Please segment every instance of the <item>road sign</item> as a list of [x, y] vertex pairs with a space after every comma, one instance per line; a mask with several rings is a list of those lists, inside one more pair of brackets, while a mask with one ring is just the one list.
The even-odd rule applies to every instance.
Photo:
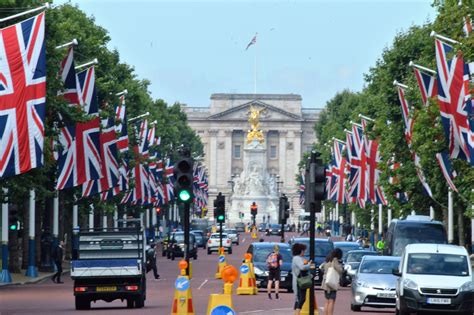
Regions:
[[211, 310], [211, 311], [210, 315], [234, 315], [236, 314], [234, 310], [228, 306], [218, 306]]
[[219, 258], [219, 262], [222, 263], [225, 261], [225, 256], [224, 255], [220, 255]]
[[242, 265], [240, 268], [241, 273], [243, 274], [247, 274], [249, 271], [249, 267], [246, 265]]
[[175, 282], [175, 288], [179, 291], [185, 291], [189, 288], [190, 284], [190, 282], [187, 278], [183, 277], [178, 277]]

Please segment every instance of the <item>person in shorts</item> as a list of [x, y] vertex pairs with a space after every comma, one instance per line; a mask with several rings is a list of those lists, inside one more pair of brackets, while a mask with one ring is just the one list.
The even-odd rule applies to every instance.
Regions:
[[327, 256], [325, 261], [320, 267], [324, 272], [323, 276], [322, 287], [326, 300], [324, 308], [324, 315], [333, 315], [334, 311], [334, 307], [337, 293], [338, 287], [334, 288], [331, 288], [326, 285], [326, 276], [330, 267], [333, 267], [339, 276], [339, 278], [341, 277], [343, 270], [342, 264], [339, 262], [342, 258], [342, 252], [340, 248], [336, 248]]
[[269, 273], [268, 278], [267, 290], [268, 292], [268, 297], [271, 301], [272, 297], [271, 295], [272, 289], [272, 285], [275, 281], [275, 289], [276, 299], [279, 299], [279, 287], [280, 281], [281, 267], [283, 263], [283, 259], [279, 251], [279, 245], [274, 245], [273, 252], [268, 255], [266, 260]]

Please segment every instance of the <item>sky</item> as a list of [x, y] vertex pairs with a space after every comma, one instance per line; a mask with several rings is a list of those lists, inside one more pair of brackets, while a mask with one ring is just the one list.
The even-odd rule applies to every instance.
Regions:
[[[413, 25], [420, 25], [435, 18], [436, 12], [431, 6], [432, 0], [262, 0], [258, 1], [242, 0], [186, 0], [70, 0], [89, 15], [94, 15], [97, 24], [108, 30], [111, 37], [109, 47], [118, 49], [122, 61], [134, 66], [139, 79], [150, 79], [152, 97], [163, 99], [170, 104], [178, 101], [189, 106], [209, 106], [211, 93], [254, 93], [256, 87], [256, 93], [287, 93], [300, 94], [303, 99], [303, 107], [322, 108], [339, 91], [346, 89], [359, 92], [364, 86], [364, 76], [380, 57], [384, 49], [390, 46], [395, 35]], [[245, 50], [246, 46], [258, 31], [257, 44]], [[65, 1], [54, 1], [59, 4]]]

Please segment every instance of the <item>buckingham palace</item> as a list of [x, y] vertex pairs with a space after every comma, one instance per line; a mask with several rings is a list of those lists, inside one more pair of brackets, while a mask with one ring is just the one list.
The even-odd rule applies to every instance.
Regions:
[[[260, 109], [259, 130], [262, 138], [259, 144], [260, 150], [264, 155], [263, 160], [259, 165], [247, 166], [256, 169], [262, 168], [261, 177], [263, 182], [268, 183], [268, 188], [261, 194], [269, 194], [273, 188], [275, 194], [284, 193], [289, 197], [290, 206], [293, 210], [292, 220], [300, 213], [299, 197], [296, 176], [299, 170], [298, 166], [304, 153], [311, 150], [313, 144], [316, 140], [314, 128], [320, 109], [302, 107], [302, 96], [295, 94], [231, 94], [217, 93], [210, 96], [210, 107], [182, 107], [187, 116], [189, 124], [200, 137], [204, 146], [204, 157], [203, 162], [208, 170], [209, 186], [209, 213], [212, 217], [212, 207], [213, 201], [218, 192], [222, 192], [226, 197], [226, 201], [230, 201], [240, 176], [244, 176], [246, 165], [245, 158], [249, 143], [247, 133], [250, 133], [249, 113], [252, 108]], [[258, 210], [260, 218], [267, 212]], [[247, 208], [249, 204], [242, 204], [239, 206]], [[251, 194], [252, 192], [242, 191], [242, 194]], [[249, 216], [245, 216], [245, 221], [249, 221]], [[272, 215], [272, 221], [278, 219]]]

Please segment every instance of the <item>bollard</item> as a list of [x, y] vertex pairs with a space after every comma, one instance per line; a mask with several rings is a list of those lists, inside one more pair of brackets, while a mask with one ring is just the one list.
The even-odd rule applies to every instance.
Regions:
[[233, 315], [237, 314], [235, 313], [233, 304], [232, 299], [232, 290], [233, 282], [237, 279], [238, 273], [236, 268], [230, 265], [226, 265], [222, 271], [221, 277], [224, 282], [223, 294], [211, 294], [209, 298], [208, 308], [207, 311], [207, 315], [215, 315], [220, 314]]
[[221, 279], [221, 274], [225, 266], [227, 266], [227, 263], [225, 255], [225, 250], [222, 246], [218, 251], [219, 256], [218, 259], [219, 259], [218, 262], [217, 270], [215, 276], [216, 279]]
[[186, 268], [189, 266], [185, 260], [181, 260], [178, 264], [180, 270], [180, 274], [177, 278], [175, 282], [175, 286], [173, 303], [171, 313], [171, 315], [195, 315], [193, 306], [192, 297], [189, 278], [186, 274]]
[[236, 295], [253, 295], [257, 294], [258, 289], [256, 286], [256, 280], [251, 261], [252, 254], [246, 253], [244, 256], [245, 259], [240, 268], [240, 276], [239, 285], [236, 291]]

